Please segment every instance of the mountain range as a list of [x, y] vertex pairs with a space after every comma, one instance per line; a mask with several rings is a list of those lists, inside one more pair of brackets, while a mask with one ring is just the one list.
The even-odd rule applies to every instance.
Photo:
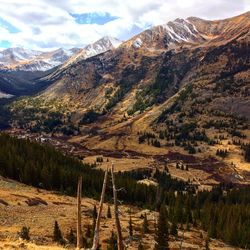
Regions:
[[92, 44], [86, 45], [83, 49], [77, 48], [72, 48], [67, 50], [61, 48], [53, 51], [45, 52], [25, 49], [20, 47], [10, 48], [0, 51], [0, 69], [4, 70], [13, 71], [46, 71], [52, 69], [52, 68], [62, 64], [67, 61], [77, 60], [84, 59], [117, 47], [121, 43], [118, 39], [110, 37], [103, 37], [97, 41]]
[[[79, 106], [78, 113], [83, 113], [88, 109], [93, 109], [101, 113], [113, 108], [122, 101], [127, 100], [123, 107], [125, 112], [133, 108], [139, 94], [143, 96], [143, 102], [149, 107], [157, 103], [161, 105], [188, 85], [193, 83], [193, 87], [211, 88], [216, 86], [220, 90], [223, 81], [231, 89], [237, 88], [236, 80], [247, 86], [249, 68], [249, 12], [240, 16], [220, 21], [207, 21], [196, 18], [178, 19], [165, 25], [157, 26], [145, 31], [122, 44], [116, 49], [94, 56], [77, 60], [57, 68], [50, 74], [39, 80], [46, 82], [50, 85], [39, 97], [56, 101], [62, 98], [67, 99], [67, 106], [76, 105], [76, 99]], [[248, 100], [243, 100], [246, 92], [237, 103], [238, 109], [242, 109], [245, 116], [250, 116], [244, 107], [248, 105]], [[248, 92], [242, 86], [241, 91]], [[226, 99], [230, 97], [229, 93]], [[113, 99], [113, 105], [110, 105]]]
[[68, 59], [75, 53], [79, 51], [79, 49], [75, 48], [69, 50], [59, 49], [54, 51], [48, 52], [44, 52], [32, 50], [28, 50], [23, 48], [18, 47], [16, 48], [11, 48], [4, 50], [0, 52], [0, 65], [2, 69], [14, 70], [33, 71], [45, 71], [50, 69], [63, 63]]
[[0, 52], [0, 90], [1, 94], [0, 98], [7, 98], [13, 95], [17, 95], [17, 96], [34, 93], [46, 87], [42, 84], [34, 84], [38, 79], [54, 71], [58, 66], [62, 65], [65, 67], [76, 62], [98, 54], [106, 52], [108, 50], [115, 49], [121, 43], [118, 39], [110, 37], [103, 37], [97, 41], [82, 48], [73, 48], [68, 50], [60, 49], [48, 52], [44, 52], [19, 48], [10, 48]]

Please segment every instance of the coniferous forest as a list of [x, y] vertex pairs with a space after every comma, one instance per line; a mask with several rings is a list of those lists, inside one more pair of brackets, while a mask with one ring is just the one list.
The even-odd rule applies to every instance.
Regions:
[[[158, 186], [149, 186], [136, 182], [139, 180], [152, 175], [151, 170], [140, 170], [128, 172], [117, 173], [116, 178], [117, 186], [122, 187], [124, 191], [118, 193], [119, 199], [128, 204], [132, 204], [140, 207], [163, 211], [162, 204], [165, 204], [166, 211], [162, 215], [166, 221], [167, 225], [158, 225], [156, 238], [162, 239], [160, 229], [164, 228], [169, 231], [175, 231], [173, 225], [182, 224], [190, 225], [206, 230], [210, 238], [218, 238], [232, 245], [248, 249], [250, 246], [250, 187], [244, 186], [244, 187], [222, 184], [213, 188], [212, 191], [197, 191], [196, 187], [184, 182], [172, 178], [167, 171], [157, 171], [153, 174], [153, 178], [158, 182]], [[84, 188], [83, 195], [89, 197], [98, 198], [101, 191], [104, 172], [95, 168], [95, 165], [84, 164], [78, 160], [65, 155], [48, 145], [40, 145], [34, 142], [27, 140], [18, 139], [1, 133], [0, 138], [0, 175], [17, 180], [23, 183], [37, 187], [55, 191], [69, 195], [76, 195], [77, 180], [80, 175], [83, 177]], [[111, 185], [107, 185], [107, 198], [112, 200], [112, 194]], [[166, 236], [169, 232], [163, 232]], [[170, 223], [172, 226], [170, 230]]]

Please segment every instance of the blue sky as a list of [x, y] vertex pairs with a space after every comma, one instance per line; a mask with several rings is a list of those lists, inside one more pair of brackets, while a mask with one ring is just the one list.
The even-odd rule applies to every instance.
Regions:
[[6, 29], [11, 33], [16, 33], [20, 32], [20, 30], [7, 21], [3, 19], [0, 17], [0, 27], [2, 27]]
[[11, 47], [12, 44], [10, 44], [12, 43], [6, 40], [1, 40], [0, 43], [0, 48], [7, 48]]
[[112, 16], [111, 15], [111, 14], [106, 12], [104, 13], [92, 12], [94, 13], [92, 13], [74, 14], [70, 13], [71, 16], [75, 18], [75, 22], [79, 23], [80, 24], [94, 24], [103, 25], [111, 21], [118, 19], [120, 17]]
[[19, 46], [31, 49], [50, 50], [60, 48], [82, 47], [99, 39], [104, 36], [110, 36], [115, 37], [121, 40], [125, 40], [151, 26], [165, 23], [176, 18], [186, 18], [190, 16], [195, 16], [207, 19], [221, 19], [237, 15], [250, 10], [250, 0], [211, 0], [207, 1], [201, 0], [142, 0], [140, 1], [128, 0], [36, 0], [1, 0], [0, 9], [0, 48], [17, 47]]

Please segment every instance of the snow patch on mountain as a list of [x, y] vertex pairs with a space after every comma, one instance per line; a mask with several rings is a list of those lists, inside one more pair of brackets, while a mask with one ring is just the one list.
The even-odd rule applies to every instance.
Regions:
[[108, 50], [116, 48], [121, 44], [121, 40], [120, 42], [118, 39], [111, 37], [106, 36], [97, 41], [84, 47], [84, 50], [86, 54], [86, 57], [89, 57], [94, 56], [98, 54], [106, 52]]
[[140, 48], [142, 44], [142, 40], [139, 38], [138, 38], [133, 42], [133, 46], [136, 48]]
[[197, 29], [193, 23], [188, 20], [179, 18], [175, 20], [162, 25], [155, 26], [142, 32], [124, 43], [124, 46], [130, 47], [134, 47], [136, 49], [141, 48], [146, 49], [152, 51], [160, 51], [165, 50], [169, 48], [172, 49], [182, 44], [186, 44], [204, 42], [205, 38]]
[[104, 37], [93, 43], [86, 46], [82, 49], [76, 54], [71, 57], [63, 66], [64, 67], [65, 67], [73, 63], [75, 63], [81, 60], [83, 60], [96, 55], [106, 52], [106, 51], [118, 48], [121, 44], [122, 42], [116, 38], [107, 36]]
[[165, 29], [165, 30], [167, 34], [173, 41], [171, 42], [175, 41], [179, 43], [182, 42], [186, 42], [193, 41], [196, 36], [197, 38], [198, 32], [195, 26], [187, 20], [181, 19], [176, 19], [176, 20], [172, 22], [168, 22], [167, 24], [161, 26]]

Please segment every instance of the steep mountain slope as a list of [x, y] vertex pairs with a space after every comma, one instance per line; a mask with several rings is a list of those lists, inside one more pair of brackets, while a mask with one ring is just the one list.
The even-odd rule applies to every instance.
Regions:
[[[135, 151], [140, 153], [163, 154], [169, 149], [184, 153], [196, 154], [200, 157], [219, 154], [217, 150], [225, 150], [229, 148], [229, 144], [233, 145], [231, 156], [224, 160], [228, 162], [235, 160], [234, 155], [239, 161], [238, 165], [243, 169], [249, 166], [244, 162], [242, 149], [244, 144], [250, 142], [249, 124], [250, 112], [249, 108], [250, 63], [249, 59], [250, 47], [250, 11], [240, 16], [218, 21], [207, 21], [196, 18], [178, 19], [173, 22], [147, 30], [120, 45], [118, 48], [59, 68], [40, 80], [50, 85], [46, 90], [36, 97], [23, 99], [12, 106], [12, 111], [15, 115], [13, 124], [17, 125], [21, 117], [25, 117], [25, 121], [20, 124], [32, 131], [43, 131], [57, 133], [80, 134], [80, 138], [76, 140], [91, 149], [122, 150]], [[234, 144], [241, 140], [239, 146]], [[221, 142], [225, 146], [219, 146]]]

